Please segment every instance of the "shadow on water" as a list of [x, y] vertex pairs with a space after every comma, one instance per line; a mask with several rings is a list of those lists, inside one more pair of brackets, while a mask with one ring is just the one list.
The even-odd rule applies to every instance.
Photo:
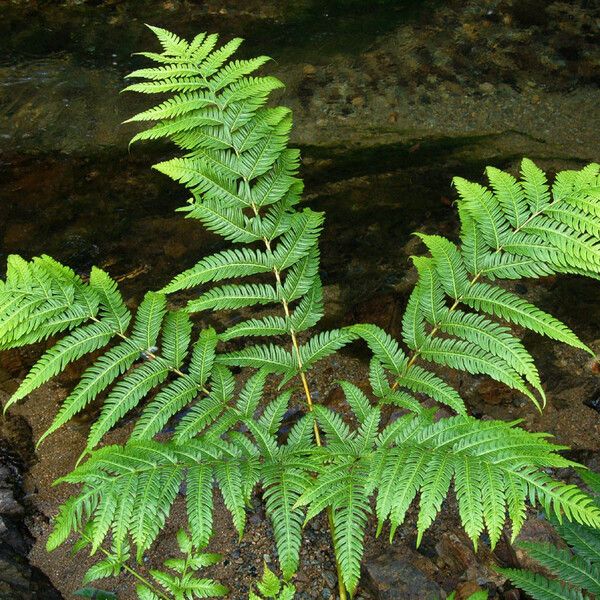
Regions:
[[[128, 294], [138, 297], [144, 289], [155, 288], [208, 252], [219, 249], [220, 240], [172, 212], [187, 199], [182, 189], [148, 167], [169, 155], [162, 146], [148, 146], [125, 153], [127, 128], [118, 128], [119, 121], [136, 110], [129, 96], [119, 96], [123, 75], [140, 62], [130, 53], [150, 46], [152, 37], [142, 24], [151, 21], [190, 37], [199, 30], [221, 31], [248, 38], [244, 53], [276, 55], [278, 67], [288, 64], [301, 71], [303, 64], [326, 64], [342, 53], [351, 61], [400, 24], [422, 19], [436, 2], [378, 0], [370, 3], [367, 11], [359, 0], [300, 0], [271, 3], [257, 0], [194, 3], [176, 0], [123, 2], [117, 1], [60, 4], [40, 1], [34, 9], [26, 3], [2, 7], [0, 27], [0, 140], [6, 147], [0, 159], [0, 266], [10, 252], [29, 256], [46, 252], [84, 272], [96, 263], [121, 279]], [[411, 232], [427, 223], [455, 222], [450, 184], [453, 174], [479, 179], [488, 158], [475, 150], [494, 136], [480, 136], [426, 139], [361, 148], [313, 145], [304, 145], [302, 174], [306, 181], [306, 198], [328, 214], [322, 246], [325, 284], [339, 286], [345, 307], [399, 279], [407, 268], [405, 245]], [[493, 155], [494, 163], [502, 167], [514, 157], [506, 148]]]
[[[187, 195], [182, 188], [150, 169], [150, 165], [166, 157], [164, 147], [135, 148], [130, 155], [104, 152], [93, 157], [59, 155], [52, 157], [12, 157], [0, 176], [3, 218], [0, 227], [0, 235], [3, 240], [3, 262], [9, 252], [29, 256], [47, 252], [84, 273], [93, 264], [99, 264], [121, 279], [128, 294], [139, 297], [143, 290], [164, 284], [174, 273], [189, 266], [202, 255], [219, 249], [223, 240], [205, 231], [199, 223], [181, 218], [174, 210], [185, 202]], [[372, 294], [387, 280], [393, 281], [405, 267], [403, 248], [409, 234], [426, 221], [451, 219], [454, 211], [444, 199], [451, 196], [450, 182], [452, 175], [479, 176], [484, 166], [481, 160], [452, 159], [455, 154], [474, 141], [466, 138], [457, 140], [442, 139], [414, 145], [392, 144], [378, 147], [342, 151], [311, 147], [302, 148], [303, 164], [301, 172], [306, 181], [305, 198], [316, 210], [326, 210], [327, 222], [322, 243], [324, 281], [328, 285], [338, 284], [350, 304], [367, 292], [351, 282], [356, 279], [364, 281]]]
[[0, 24], [0, 55], [4, 63], [25, 59], [46, 58], [55, 54], [69, 54], [79, 62], [96, 66], [127, 65], [132, 53], [138, 51], [150, 37], [143, 24], [150, 23], [175, 30], [182, 36], [192, 36], [203, 30], [227, 32], [227, 36], [241, 36], [247, 39], [246, 51], [267, 53], [278, 57], [278, 61], [289, 59], [322, 62], [332, 55], [341, 53], [358, 54], [371, 44], [376, 37], [390, 31], [399, 23], [415, 19], [431, 7], [432, 1], [408, 0], [377, 0], [370, 2], [367, 11], [363, 2], [356, 0], [290, 0], [274, 3], [252, 2], [219, 2], [224, 8], [211, 8], [211, 3], [175, 2], [157, 2], [153, 0], [137, 0], [133, 2], [93, 2], [63, 6], [52, 2], [42, 3], [43, 7], [27, 9], [17, 6], [3, 6]]

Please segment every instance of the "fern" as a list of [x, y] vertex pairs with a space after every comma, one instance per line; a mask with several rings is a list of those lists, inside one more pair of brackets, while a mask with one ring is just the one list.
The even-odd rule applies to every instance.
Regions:
[[493, 547], [499, 539], [508, 513], [513, 521], [513, 539], [519, 531], [528, 498], [536, 498], [547, 510], [596, 527], [600, 522], [600, 512], [590, 499], [576, 487], [555, 482], [530, 465], [564, 467], [571, 463], [557, 454], [559, 447], [551, 445], [542, 434], [529, 433], [511, 424], [498, 421], [478, 421], [468, 416], [459, 416], [433, 421], [431, 412], [413, 416], [409, 414], [381, 429], [379, 409], [356, 400], [357, 390], [346, 382], [343, 387], [353, 395], [348, 404], [360, 407], [354, 412], [359, 428], [352, 432], [339, 415], [324, 407], [315, 407], [315, 413], [325, 436], [325, 460], [318, 476], [298, 500], [297, 506], [309, 506], [307, 518], [311, 518], [329, 506], [333, 509], [336, 537], [336, 552], [343, 567], [345, 585], [353, 593], [359, 578], [364, 531], [370, 508], [369, 497], [375, 496], [375, 514], [381, 531], [386, 521], [390, 522], [390, 541], [415, 498], [419, 495], [418, 543], [437, 515], [453, 481], [463, 526], [475, 543], [486, 528]]
[[[528, 433], [513, 423], [472, 419], [459, 393], [430, 368], [433, 364], [491, 378], [522, 393], [541, 409], [546, 397], [536, 365], [512, 325], [591, 352], [565, 324], [505, 288], [501, 280], [569, 273], [600, 279], [600, 166], [559, 173], [552, 185], [531, 161], [523, 160], [520, 180], [491, 167], [487, 171], [491, 189], [455, 178], [461, 227], [459, 245], [437, 235], [419, 235], [429, 254], [412, 258], [419, 277], [403, 316], [401, 342], [370, 323], [310, 334], [323, 315], [318, 242], [324, 215], [299, 206], [303, 185], [297, 174], [301, 154], [287, 145], [292, 124], [290, 110], [269, 104], [269, 95], [283, 86], [276, 78], [254, 74], [268, 59], [232, 59], [242, 40], [236, 39], [218, 47], [218, 35], [201, 34], [189, 42], [161, 28], [153, 28], [163, 51], [140, 53], [156, 65], [134, 71], [128, 91], [162, 95], [160, 103], [129, 119], [148, 126], [131, 140], [166, 139], [181, 149], [181, 155], [154, 167], [184, 185], [192, 196], [182, 211], [230, 244], [175, 276], [161, 291], [147, 293], [134, 314], [124, 302], [113, 279], [95, 267], [87, 282], [47, 256], [27, 260], [9, 256], [6, 279], [0, 282], [0, 349], [16, 348], [55, 338], [6, 405], [13, 405], [78, 360], [88, 365], [40, 442], [102, 395], [102, 407], [91, 427], [81, 463], [60, 481], [79, 487], [61, 509], [47, 545], [51, 550], [75, 534], [93, 552], [106, 553], [91, 575], [115, 576], [134, 559], [140, 562], [165, 525], [178, 493], [184, 490], [189, 534], [180, 536], [189, 565], [199, 564], [213, 532], [213, 494], [218, 489], [241, 538], [251, 497], [259, 488], [272, 526], [284, 584], [267, 571], [257, 590], [264, 597], [292, 598], [294, 587], [287, 583], [298, 569], [303, 525], [323, 511], [328, 512], [337, 564], [340, 600], [355, 593], [359, 580], [364, 536], [371, 519], [392, 538], [416, 501], [418, 544], [453, 488], [464, 528], [475, 544], [485, 531], [493, 546], [510, 520], [514, 538], [524, 522], [527, 502], [536, 503], [578, 533], [600, 527], [600, 509], [578, 488], [552, 479], [549, 469], [573, 466], [543, 434]], [[369, 367], [370, 394], [348, 381], [340, 382], [353, 420], [314, 403], [310, 368], [360, 337], [373, 354]], [[141, 599], [195, 597], [214, 588], [185, 577], [180, 560], [167, 564], [174, 573], [152, 572], [154, 582], [139, 591]], [[221, 331], [193, 326], [192, 314], [255, 307], [262, 312]], [[105, 435], [126, 417], [135, 421], [129, 441], [120, 446], [102, 446]], [[299, 381], [305, 401], [305, 411], [283, 440], [282, 423], [291, 406], [297, 406], [296, 386]], [[184, 310], [169, 310], [168, 295], [197, 287]], [[384, 425], [380, 414], [387, 403], [402, 409], [401, 416]], [[447, 406], [454, 415], [436, 420], [431, 402]]]
[[265, 600], [271, 598], [278, 600], [293, 600], [295, 593], [295, 588], [292, 584], [282, 583], [278, 578], [265, 564], [262, 578], [257, 584], [258, 591], [261, 595], [260, 596], [251, 590], [249, 596], [249, 600]]
[[[577, 523], [561, 522], [554, 519], [555, 526], [562, 539], [570, 545], [569, 549], [561, 548], [545, 543], [522, 542], [518, 545], [543, 567], [554, 575], [557, 579], [550, 579], [540, 574], [521, 569], [498, 569], [516, 585], [521, 588], [536, 600], [558, 599], [589, 598], [588, 593], [596, 597], [600, 594], [600, 536], [597, 530], [586, 525]], [[588, 485], [596, 495], [600, 494], [600, 481], [597, 474], [584, 471], [580, 473]]]

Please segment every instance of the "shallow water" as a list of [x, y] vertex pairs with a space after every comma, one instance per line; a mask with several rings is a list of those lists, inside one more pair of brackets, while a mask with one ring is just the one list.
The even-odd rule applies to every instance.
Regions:
[[[97, 263], [124, 280], [125, 289], [134, 296], [161, 283], [219, 242], [196, 225], [183, 222], [172, 211], [186, 199], [182, 190], [148, 168], [166, 152], [161, 146], [137, 147], [129, 154], [125, 145], [133, 130], [119, 123], [140, 108], [143, 99], [120, 95], [124, 75], [141, 63], [132, 53], [155, 43], [141, 21], [150, 21], [190, 36], [201, 28], [222, 31], [224, 36], [242, 35], [247, 38], [243, 54], [266, 53], [275, 57], [277, 70], [293, 69], [299, 64], [322, 65], [343, 55], [351, 60], [397, 24], [418, 18], [423, 3], [380, 3], [365, 13], [357, 3], [340, 8], [335, 2], [263, 9], [267, 14], [209, 14], [197, 7], [134, 2], [119, 5], [56, 7], [32, 10], [17, 6], [6, 10], [0, 25], [0, 143], [3, 149], [0, 179], [2, 256], [14, 252], [29, 256], [46, 252], [82, 271]], [[320, 146], [303, 147], [308, 195], [319, 209], [327, 209], [329, 216], [325, 241], [324, 276], [329, 283], [342, 283], [359, 273], [343, 268], [347, 255], [360, 256], [360, 273], [381, 261], [376, 255], [391, 240], [388, 256], [401, 248], [404, 235], [433, 210], [445, 210], [432, 188], [419, 182], [434, 179], [446, 189], [449, 174], [440, 175], [436, 162], [454, 145], [441, 142], [419, 154], [409, 151], [410, 145], [392, 144], [362, 151], [337, 150], [339, 156], [333, 158]], [[351, 178], [369, 178], [351, 192], [326, 191], [327, 186]], [[355, 245], [357, 231], [367, 232]]]
[[[450, 182], [453, 175], [480, 178], [485, 163], [511, 167], [520, 155], [543, 156], [550, 167], [582, 163], [592, 152], [584, 128], [555, 126], [564, 143], [551, 131], [545, 134], [520, 105], [537, 102], [530, 89], [559, 103], [549, 84], [530, 85], [537, 74], [523, 71], [524, 91], [506, 81], [491, 85], [495, 92], [477, 91], [469, 81], [481, 75], [476, 64], [465, 68], [454, 54], [455, 71], [426, 71], [427, 61], [443, 60], [431, 54], [431, 32], [447, 21], [439, 2], [373, 2], [366, 11], [361, 2], [210, 2], [199, 5], [187, 2], [136, 2], [57, 3], [36, 5], [20, 2], [3, 7], [0, 29], [0, 260], [13, 251], [28, 257], [46, 252], [84, 272], [97, 263], [123, 282], [127, 295], [139, 298], [143, 290], [158, 287], [183, 268], [217, 247], [220, 241], [172, 212], [187, 198], [182, 189], [148, 167], [171, 154], [163, 145], [126, 147], [134, 129], [120, 123], [143, 106], [147, 99], [119, 93], [127, 73], [143, 63], [132, 52], [153, 47], [154, 40], [142, 23], [153, 22], [187, 36], [205, 29], [248, 38], [241, 54], [273, 56], [272, 70], [289, 85], [280, 102], [293, 106], [297, 118], [293, 141], [302, 148], [306, 198], [328, 215], [322, 243], [324, 280], [340, 298], [339, 314], [400, 281], [408, 268], [404, 247], [411, 232], [419, 228], [451, 228], [455, 224]], [[449, 15], [463, 21], [464, 31], [472, 20], [498, 28], [497, 3], [489, 2], [489, 10], [477, 3], [462, 5]], [[393, 59], [396, 52], [402, 61], [416, 63], [413, 81]], [[597, 87], [592, 86], [581, 102], [597, 100]], [[449, 20], [446, 37], [458, 36]], [[571, 104], [557, 109], [576, 113]], [[572, 76], [567, 64], [563, 80]]]

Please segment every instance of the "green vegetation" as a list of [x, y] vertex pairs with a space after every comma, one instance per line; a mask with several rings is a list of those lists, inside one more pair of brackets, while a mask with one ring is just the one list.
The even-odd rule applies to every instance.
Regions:
[[[41, 441], [99, 397], [103, 403], [77, 468], [59, 481], [79, 486], [57, 515], [47, 548], [54, 549], [75, 533], [94, 552], [108, 555], [87, 577], [115, 575], [135, 557], [139, 563], [164, 527], [172, 505], [185, 482], [189, 537], [181, 535], [187, 560], [168, 563], [178, 574], [150, 573], [167, 598], [203, 598], [192, 572], [207, 562], [201, 552], [213, 534], [213, 486], [217, 485], [241, 538], [251, 497], [260, 488], [273, 529], [283, 579], [288, 582], [298, 569], [303, 525], [324, 511], [328, 514], [337, 564], [341, 599], [354, 595], [359, 580], [364, 538], [373, 506], [378, 534], [389, 524], [390, 540], [418, 495], [418, 541], [437, 516], [452, 484], [464, 528], [475, 544], [486, 529], [493, 547], [508, 519], [515, 538], [525, 519], [526, 501], [539, 503], [548, 514], [590, 527], [600, 527], [600, 509], [581, 489], [552, 479], [547, 469], [574, 465], [543, 434], [529, 433], [515, 424], [471, 418], [459, 393], [426, 366], [431, 363], [490, 377], [521, 392], [541, 409], [546, 398], [535, 363], [510, 324], [592, 353], [565, 324], [500, 286], [501, 280], [571, 273], [600, 278], [600, 166], [558, 173], [552, 187], [534, 163], [524, 159], [520, 181], [492, 167], [487, 170], [491, 189], [456, 178], [461, 229], [459, 245], [436, 235], [420, 235], [430, 254], [412, 258], [420, 276], [403, 315], [402, 345], [377, 326], [364, 324], [310, 334], [323, 315], [318, 243], [324, 215], [299, 206], [303, 185], [298, 177], [299, 151], [287, 147], [292, 118], [289, 109], [268, 105], [269, 94], [283, 86], [276, 78], [251, 75], [269, 59], [232, 60], [241, 40], [235, 39], [217, 48], [218, 36], [201, 34], [189, 42], [155, 27], [163, 52], [141, 53], [158, 65], [133, 72], [129, 92], [169, 94], [168, 99], [129, 120], [154, 123], [132, 140], [167, 138], [182, 154], [154, 167], [184, 185], [192, 196], [184, 212], [233, 245], [179, 274], [160, 292], [148, 292], [133, 316], [109, 275], [94, 267], [87, 282], [53, 259], [9, 257], [6, 279], [0, 283], [0, 349], [18, 348], [65, 334], [36, 363], [9, 402], [10, 406], [84, 356], [94, 356]], [[349, 410], [343, 416], [313, 401], [310, 368], [354, 340], [365, 341], [372, 353], [369, 396], [351, 382], [341, 381]], [[252, 308], [261, 312], [220, 332], [199, 326], [191, 317], [202, 312]], [[123, 445], [99, 446], [107, 433], [126, 415], [137, 417], [130, 439]], [[169, 310], [167, 295], [198, 286], [201, 292], [182, 310]], [[283, 441], [279, 432], [285, 414], [301, 397], [305, 410]], [[391, 403], [404, 413], [391, 423], [382, 421], [382, 407]], [[289, 586], [273, 592], [267, 572], [258, 593], [284, 595]], [[446, 406], [455, 416], [435, 419], [436, 403]], [[140, 597], [153, 599], [154, 587], [140, 586]]]
[[[596, 529], [580, 524], [554, 519], [554, 524], [561, 537], [570, 547], [557, 547], [547, 543], [522, 542], [518, 545], [523, 549], [544, 568], [557, 578], [551, 579], [541, 574], [522, 569], [500, 569], [512, 582], [535, 600], [587, 600], [591, 597], [586, 592], [595, 597], [600, 596], [600, 532]], [[596, 473], [581, 471], [580, 475], [596, 495], [600, 495], [600, 476]]]

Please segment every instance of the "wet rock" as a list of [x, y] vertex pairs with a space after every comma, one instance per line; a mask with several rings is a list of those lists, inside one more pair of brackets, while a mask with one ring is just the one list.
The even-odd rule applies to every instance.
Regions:
[[61, 596], [52, 586], [46, 576], [38, 569], [30, 565], [27, 558], [33, 539], [25, 523], [27, 515], [22, 487], [22, 475], [26, 462], [30, 461], [31, 430], [18, 418], [7, 419], [0, 416], [0, 600], [60, 600]]
[[[518, 537], [518, 541], [545, 543], [562, 548], [568, 547], [551, 524], [543, 518], [530, 518], [525, 523]], [[537, 571], [540, 571], [540, 564], [530, 558], [526, 552], [517, 546], [514, 547], [517, 562], [520, 568]]]
[[431, 560], [408, 548], [397, 548], [365, 562], [363, 569], [364, 585], [372, 592], [375, 600], [436, 600], [445, 597], [445, 593], [436, 580], [437, 568]]
[[489, 583], [495, 586], [500, 585], [507, 579], [496, 571], [493, 568], [497, 561], [487, 546], [480, 544], [476, 554], [472, 543], [463, 531], [455, 532], [448, 531], [443, 533], [435, 547], [439, 558], [454, 575], [466, 582]]
[[507, 404], [511, 402], [515, 394], [510, 388], [495, 381], [490, 379], [483, 379], [478, 381], [473, 392], [473, 395], [481, 399], [485, 404], [494, 405]]
[[461, 583], [456, 586], [456, 600], [466, 600], [476, 593], [482, 591], [482, 589], [477, 583], [470, 581]]

